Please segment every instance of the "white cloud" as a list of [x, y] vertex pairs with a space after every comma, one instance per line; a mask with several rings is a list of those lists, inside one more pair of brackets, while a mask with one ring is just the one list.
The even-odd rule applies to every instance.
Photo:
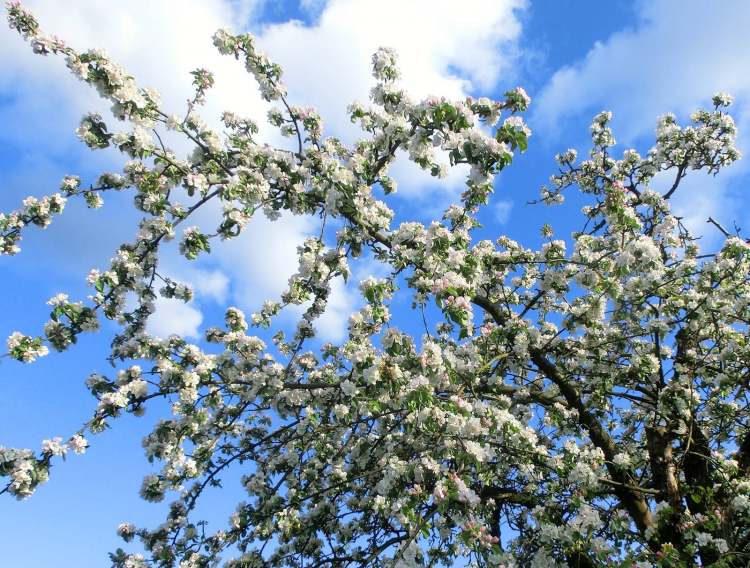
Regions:
[[346, 126], [345, 107], [349, 102], [366, 99], [371, 85], [369, 61], [373, 52], [380, 46], [390, 46], [398, 51], [405, 86], [416, 96], [439, 95], [462, 98], [471, 89], [491, 90], [503, 72], [510, 72], [515, 49], [514, 44], [522, 28], [515, 12], [524, 5], [524, 0], [466, 0], [458, 10], [451, 0], [434, 0], [427, 9], [424, 3], [416, 0], [384, 0], [376, 3], [365, 0], [334, 0], [328, 3], [316, 24], [309, 27], [295, 21], [266, 27], [260, 35], [262, 43], [273, 57], [283, 65], [292, 95], [320, 106], [330, 121], [332, 116], [337, 129]]
[[[162, 0], [158, 2], [130, 0], [126, 3], [105, 3], [95, 0], [78, 0], [74, 5], [53, 0], [31, 0], [25, 3], [38, 17], [44, 30], [63, 38], [77, 50], [103, 46], [115, 60], [123, 64], [142, 85], [156, 88], [162, 95], [165, 107], [179, 113], [191, 91], [190, 71], [198, 67], [211, 67], [219, 78], [227, 78], [231, 84], [224, 88], [220, 97], [222, 102], [241, 112], [253, 109], [258, 98], [252, 79], [237, 71], [237, 63], [219, 54], [212, 45], [211, 35], [218, 28], [236, 23], [239, 18], [247, 18], [254, 3], [247, 0], [231, 2], [220, 0]], [[12, 105], [4, 105], [10, 118], [15, 116], [19, 123], [31, 120], [26, 129], [12, 131], [14, 139], [57, 147], [71, 141], [70, 131], [74, 129], [79, 116], [94, 106], [101, 107], [94, 92], [78, 82], [56, 57], [43, 58], [32, 54], [17, 35], [8, 30], [0, 35], [1, 88], [14, 96]], [[42, 127], [48, 130], [49, 136], [40, 137]]]
[[[750, 27], [750, 4], [737, 0], [708, 4], [695, 0], [657, 0], [640, 3], [639, 21], [636, 27], [615, 33], [605, 41], [596, 43], [582, 61], [558, 71], [536, 99], [533, 124], [548, 140], [558, 137], [569, 118], [591, 115], [605, 108], [614, 112], [613, 128], [619, 141], [629, 145], [654, 130], [657, 116], [674, 111], [683, 122], [695, 108], [710, 106], [710, 95], [719, 90], [735, 94], [737, 104], [732, 110], [740, 130], [738, 145], [743, 148], [745, 139], [742, 134], [750, 124], [750, 75], [742, 70], [750, 68], [750, 44], [747, 40], [747, 31]], [[723, 215], [730, 225], [736, 211], [732, 211], [731, 181], [747, 172], [748, 167], [741, 161], [714, 178], [699, 173], [688, 176], [675, 196], [675, 208], [693, 232], [704, 236], [703, 245], [716, 245], [718, 233], [705, 225], [708, 215]], [[663, 175], [654, 186], [667, 182]]]
[[192, 305], [179, 300], [169, 299], [158, 297], [155, 302], [156, 312], [150, 316], [147, 323], [147, 331], [156, 336], [164, 338], [174, 334], [189, 338], [197, 338], [199, 334], [199, 327], [203, 320], [201, 312]]
[[357, 306], [359, 298], [352, 286], [347, 286], [340, 277], [332, 282], [331, 291], [331, 295], [328, 305], [324, 314], [314, 322], [314, 326], [319, 337], [324, 340], [329, 341], [339, 341], [344, 338], [346, 330], [345, 324]]
[[289, 278], [297, 269], [297, 246], [316, 229], [315, 223], [309, 218], [286, 216], [272, 223], [262, 216], [257, 216], [250, 222], [241, 237], [217, 244], [214, 248], [215, 255], [225, 272], [229, 275], [232, 285], [232, 298], [243, 307], [258, 309], [264, 300], [276, 297], [286, 288]]
[[639, 22], [636, 28], [615, 33], [603, 42], [597, 42], [582, 61], [557, 71], [535, 102], [537, 127], [548, 129], [560, 126], [565, 117], [574, 114], [599, 112], [604, 107], [613, 109], [620, 137], [630, 139], [653, 129], [656, 117], [667, 112], [689, 114], [698, 104], [707, 104], [714, 91], [723, 90], [732, 93], [744, 102], [750, 94], [750, 75], [738, 71], [750, 67], [750, 44], [747, 40], [747, 31], [750, 26], [750, 4], [737, 0], [713, 4], [709, 10], [704, 2], [693, 0], [659, 0], [641, 3]]
[[[329, 132], [351, 141], [357, 133], [346, 116], [346, 106], [355, 100], [366, 101], [371, 86], [370, 55], [381, 45], [389, 45], [399, 51], [404, 84], [416, 97], [436, 94], [459, 99], [476, 90], [486, 95], [502, 76], [511, 76], [521, 26], [517, 14], [526, 0], [465, 0], [458, 9], [452, 0], [434, 0], [427, 5], [417, 0], [334, 0], [328, 3], [305, 2], [303, 8], [320, 14], [310, 27], [296, 21], [264, 26], [252, 20], [254, 8], [263, 0], [131, 0], [124, 2], [29, 0], [25, 3], [37, 14], [44, 29], [65, 39], [75, 48], [103, 47], [144, 85], [161, 92], [165, 108], [179, 113], [191, 91], [189, 71], [199, 66], [211, 69], [216, 74], [216, 86], [209, 95], [203, 118], [214, 124], [222, 111], [230, 109], [264, 123], [267, 106], [260, 100], [253, 80], [234, 59], [218, 55], [210, 38], [219, 27], [256, 28], [260, 46], [285, 68], [285, 79], [293, 103], [319, 107]], [[63, 176], [71, 162], [109, 169], [119, 162], [114, 154], [100, 153], [92, 157], [72, 135], [81, 115], [90, 110], [107, 110], [94, 93], [70, 75], [60, 60], [34, 56], [14, 33], [0, 33], [0, 93], [12, 95], [12, 102], [3, 102], [0, 118], [4, 123], [3, 136], [25, 153], [52, 156]], [[216, 247], [217, 270], [231, 279], [231, 299], [244, 306], [258, 306], [265, 298], [278, 296], [296, 267], [296, 246], [316, 225], [311, 219], [288, 217], [272, 224], [263, 219], [253, 220], [244, 236]], [[435, 208], [450, 198], [463, 184], [465, 173], [457, 169], [447, 180], [438, 181], [401, 159], [393, 170], [406, 197], [438, 195], [432, 203]], [[341, 326], [353, 301], [351, 292], [338, 285], [324, 327]], [[198, 289], [199, 295], [220, 301], [226, 292], [220, 276], [205, 284], [205, 274], [191, 274], [204, 280], [204, 290]], [[267, 140], [278, 141], [266, 127], [261, 133]]]
[[219, 303], [224, 302], [227, 296], [229, 281], [226, 275], [220, 271], [211, 271], [195, 270], [189, 272], [186, 276], [186, 280], [192, 283], [198, 294], [204, 297], [208, 297]]
[[167, 268], [163, 272], [171, 278], [179, 282], [190, 284], [198, 300], [209, 299], [219, 304], [223, 304], [227, 299], [229, 288], [229, 279], [225, 273], [219, 270], [209, 270], [198, 267], [180, 257], [178, 258], [171, 258], [166, 262]]
[[494, 208], [495, 218], [500, 225], [504, 224], [508, 222], [513, 205], [513, 201], [503, 200], [495, 202], [493, 206]]
[[[348, 104], [355, 101], [366, 102], [372, 85], [370, 66], [371, 55], [381, 46], [390, 46], [398, 52], [403, 85], [416, 98], [436, 95], [459, 99], [477, 91], [488, 95], [503, 74], [511, 76], [516, 57], [516, 43], [522, 28], [516, 13], [525, 6], [525, 0], [466, 0], [458, 9], [452, 0], [432, 0], [429, 5], [417, 0], [334, 0], [329, 2], [313, 27], [294, 21], [265, 27], [260, 35], [260, 42], [270, 55], [283, 66], [291, 98], [296, 102], [317, 107], [323, 116], [328, 132], [352, 142], [360, 133], [345, 114]], [[453, 194], [464, 184], [466, 171], [458, 168], [447, 180], [437, 180], [401, 158], [393, 168], [401, 193], [411, 198], [440, 195], [447, 191]]]

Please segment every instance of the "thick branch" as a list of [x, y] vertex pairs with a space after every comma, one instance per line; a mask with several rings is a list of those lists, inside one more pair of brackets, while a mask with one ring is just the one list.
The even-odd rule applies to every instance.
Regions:
[[[622, 469], [614, 465], [613, 460], [618, 451], [616, 444], [591, 412], [581, 398], [575, 386], [562, 375], [557, 367], [546, 357], [545, 353], [538, 349], [532, 347], [529, 351], [533, 362], [545, 376], [559, 388], [569, 407], [577, 411], [579, 424], [586, 428], [590, 438], [596, 447], [602, 450], [607, 461], [608, 472], [612, 479], [621, 485], [613, 487], [613, 491], [627, 509], [637, 528], [643, 534], [652, 523], [652, 517], [646, 501], [643, 495], [630, 489], [631, 481]], [[475, 296], [472, 301], [489, 313], [498, 325], [506, 324], [506, 318], [497, 306], [484, 296]]]

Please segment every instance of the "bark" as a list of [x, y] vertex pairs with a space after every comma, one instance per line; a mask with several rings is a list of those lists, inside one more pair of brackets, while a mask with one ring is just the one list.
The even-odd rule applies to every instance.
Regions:
[[581, 552], [577, 551], [567, 555], [566, 561], [569, 568], [596, 568], [597, 564], [589, 557]]
[[672, 510], [669, 520], [662, 518], [660, 523], [659, 538], [660, 543], [671, 543], [680, 550], [682, 537], [678, 527], [680, 514], [684, 508], [676, 474], [676, 468], [674, 460], [674, 450], [672, 444], [674, 437], [671, 431], [664, 427], [650, 427], [646, 428], [647, 448], [649, 454], [650, 466], [654, 487], [662, 492]]
[[746, 476], [750, 476], [750, 431], [747, 431], [741, 439], [736, 459], [737, 459], [739, 466]]

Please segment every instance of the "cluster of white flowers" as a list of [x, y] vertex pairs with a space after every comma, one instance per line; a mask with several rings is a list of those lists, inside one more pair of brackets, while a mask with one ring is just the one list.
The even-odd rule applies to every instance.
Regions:
[[244, 57], [246, 69], [253, 74], [259, 85], [263, 98], [268, 101], [277, 100], [286, 94], [286, 90], [281, 81], [281, 68], [276, 64], [271, 62], [265, 54], [257, 50], [253, 36], [247, 34], [235, 37], [229, 30], [221, 29], [213, 36], [214, 44], [222, 54], [233, 54], [237, 58]]
[[32, 450], [7, 448], [0, 446], [0, 470], [5, 475], [10, 477], [10, 481], [7, 486], [8, 491], [19, 499], [24, 499], [33, 494], [36, 485], [46, 480], [48, 476], [48, 469], [39, 465]]
[[40, 338], [35, 338], [28, 336], [16, 331], [9, 336], [6, 342], [10, 356], [20, 361], [27, 363], [33, 362], [39, 357], [47, 355], [49, 351]]
[[41, 200], [31, 196], [24, 199], [21, 208], [8, 214], [0, 213], [0, 255], [14, 255], [21, 251], [17, 243], [21, 240], [21, 230], [28, 225], [34, 225], [45, 229], [51, 222], [53, 215], [62, 213], [66, 203], [66, 198], [57, 193], [50, 196], [44, 196]]

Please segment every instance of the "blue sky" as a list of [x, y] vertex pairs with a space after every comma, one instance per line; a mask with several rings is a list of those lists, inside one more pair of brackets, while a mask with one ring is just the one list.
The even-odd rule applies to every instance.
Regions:
[[[381, 44], [393, 46], [400, 52], [405, 83], [416, 95], [493, 96], [521, 84], [532, 95], [530, 149], [497, 179], [494, 199], [483, 213], [482, 238], [507, 234], [532, 246], [539, 241], [538, 228], [548, 221], [562, 238], [581, 226], [574, 199], [558, 209], [527, 205], [554, 171], [553, 154], [572, 146], [586, 152], [589, 119], [600, 110], [611, 109], [621, 150], [632, 145], [644, 153], [650, 146], [657, 116], [670, 111], [684, 119], [719, 89], [735, 94], [740, 149], [745, 148], [750, 117], [750, 44], [745, 37], [750, 25], [750, 3], [653, 0], [649, 2], [566, 0], [527, 2], [520, 0], [409, 1], [305, 0], [132, 0], [116, 3], [99, 0], [29, 0], [45, 28], [78, 48], [104, 46], [143, 83], [160, 91], [168, 108], [180, 109], [189, 92], [190, 70], [200, 65], [216, 70], [217, 84], [204, 117], [215, 122], [223, 109], [236, 110], [263, 121], [266, 110], [238, 63], [215, 54], [209, 37], [218, 26], [253, 30], [271, 57], [284, 65], [291, 98], [320, 108], [328, 132], [352, 141], [356, 134], [344, 115], [347, 103], [368, 97], [370, 54]], [[142, 503], [136, 496], [142, 476], [149, 470], [139, 442], [161, 411], [157, 407], [140, 419], [126, 418], [95, 439], [89, 452], [55, 466], [51, 481], [24, 503], [0, 498], [0, 566], [26, 568], [75, 565], [82, 568], [106, 565], [106, 554], [121, 544], [113, 532], [121, 520], [152, 526], [160, 521], [164, 507]], [[52, 193], [66, 173], [92, 180], [103, 170], [117, 171], [123, 161], [114, 153], [90, 153], [72, 134], [82, 113], [107, 107], [68, 74], [62, 61], [37, 57], [11, 31], [0, 28], [0, 211], [13, 210], [25, 196]], [[95, 212], [75, 203], [46, 231], [29, 230], [17, 258], [0, 258], [0, 338], [16, 330], [35, 334], [49, 315], [45, 300], [61, 290], [76, 298], [86, 297], [85, 276], [90, 268], [103, 266], [118, 244], [134, 235], [137, 216], [129, 211], [129, 196], [116, 196]], [[220, 320], [224, 307], [236, 304], [249, 312], [280, 292], [295, 266], [294, 246], [316, 226], [310, 220], [287, 218], [278, 223], [254, 222], [245, 237], [219, 248], [212, 258], [190, 266], [168, 252], [163, 259], [171, 275], [198, 283], [195, 302], [187, 306], [163, 303], [153, 332], [195, 334]], [[70, 435], [95, 407], [82, 384], [90, 372], [108, 370], [105, 359], [111, 327], [99, 336], [85, 337], [68, 353], [51, 355], [31, 367], [0, 359], [0, 445], [37, 448], [43, 438]], [[690, 177], [676, 206], [709, 250], [719, 239], [704, 222], [710, 214], [726, 225], [748, 226], [747, 165], [742, 161], [717, 178], [702, 175]], [[404, 163], [393, 169], [401, 186], [392, 203], [401, 218], [429, 220], [461, 190], [461, 171], [440, 186]], [[336, 340], [357, 300], [355, 291], [340, 285], [320, 331], [324, 337]], [[227, 514], [240, 493], [230, 482], [224, 495], [206, 504], [206, 514], [217, 521]], [[410, 326], [407, 301], [398, 322]], [[356, 266], [355, 276], [365, 276], [370, 266]]]

